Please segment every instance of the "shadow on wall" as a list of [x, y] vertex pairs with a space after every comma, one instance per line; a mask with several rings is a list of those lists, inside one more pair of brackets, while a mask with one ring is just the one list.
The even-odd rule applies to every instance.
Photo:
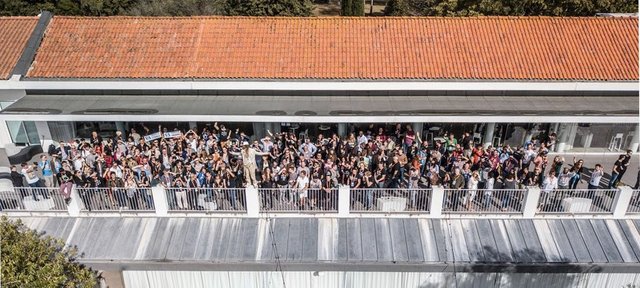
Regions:
[[[424, 281], [418, 288], [463, 287], [480, 287], [495, 288], [514, 287], [549, 288], [580, 287], [581, 282], [581, 278], [586, 277], [583, 273], [600, 273], [603, 268], [596, 266], [588, 266], [572, 264], [568, 259], [560, 259], [551, 263], [546, 261], [545, 254], [528, 249], [522, 250], [509, 255], [500, 252], [489, 246], [482, 246], [486, 262], [462, 263], [456, 268], [456, 273], [446, 273], [443, 278], [436, 281]], [[526, 262], [509, 262], [511, 259], [526, 259]]]

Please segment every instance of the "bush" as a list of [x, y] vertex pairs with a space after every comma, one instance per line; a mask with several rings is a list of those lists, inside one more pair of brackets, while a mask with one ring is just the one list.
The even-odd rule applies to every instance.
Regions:
[[62, 240], [43, 235], [29, 229], [19, 221], [12, 221], [3, 216], [0, 220], [1, 273], [2, 287], [93, 287], [97, 285], [99, 276], [92, 270], [76, 262], [77, 249], [66, 246]]

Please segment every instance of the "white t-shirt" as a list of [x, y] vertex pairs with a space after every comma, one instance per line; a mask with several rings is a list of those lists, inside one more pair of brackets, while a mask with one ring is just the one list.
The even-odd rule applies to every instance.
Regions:
[[542, 191], [546, 193], [548, 193], [552, 191], [553, 189], [557, 189], [558, 187], [558, 178], [556, 177], [550, 178], [552, 177], [546, 177], [542, 185]]
[[304, 189], [309, 183], [309, 178], [305, 176], [304, 177], [300, 176], [302, 177], [298, 177], [297, 181], [298, 185], [297, 189]]
[[594, 186], [598, 186], [600, 185], [600, 181], [604, 173], [602, 172], [604, 171], [594, 171], [591, 176], [591, 178], [589, 182], [590, 185]]

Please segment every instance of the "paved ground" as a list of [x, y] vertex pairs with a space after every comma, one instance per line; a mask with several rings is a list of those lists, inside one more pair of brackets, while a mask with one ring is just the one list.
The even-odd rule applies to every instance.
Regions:
[[[573, 164], [573, 158], [575, 155], [576, 160], [583, 159], [586, 167], [590, 170], [597, 164], [603, 165], [605, 173], [606, 173], [602, 180], [601, 185], [606, 181], [607, 184], [613, 165], [617, 159], [619, 154], [595, 154], [573, 153], [565, 153], [563, 154], [550, 154], [549, 159], [549, 163], [552, 163], [553, 159], [556, 155], [559, 155], [565, 158], [565, 167], [571, 167], [567, 164]], [[631, 163], [621, 181], [625, 184], [631, 186], [635, 185], [640, 167], [640, 154], [634, 154], [632, 157]], [[587, 182], [588, 178], [583, 177], [584, 183], [579, 184], [578, 188], [587, 188]], [[590, 175], [589, 171], [588, 175]]]

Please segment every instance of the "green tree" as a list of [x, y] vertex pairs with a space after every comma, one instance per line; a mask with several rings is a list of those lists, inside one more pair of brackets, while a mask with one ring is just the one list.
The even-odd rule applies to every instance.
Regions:
[[627, 0], [497, 0], [389, 0], [385, 9], [385, 15], [402, 16], [474, 16], [478, 15], [495, 16], [593, 16], [597, 13], [638, 13], [638, 2]]
[[344, 16], [364, 16], [364, 0], [342, 0], [341, 3], [341, 15]]
[[409, 6], [405, 0], [388, 0], [385, 7], [384, 12], [385, 15], [390, 16], [397, 16], [410, 15], [409, 10]]
[[214, 15], [224, 15], [224, 6], [227, 0], [139, 0], [127, 11], [123, 14], [138, 16], [191, 16]]
[[312, 4], [310, 0], [226, 0], [224, 11], [226, 15], [233, 16], [310, 16], [312, 11]]
[[0, 246], [2, 287], [96, 287], [99, 276], [92, 270], [76, 262], [77, 253], [76, 249], [66, 246], [62, 240], [42, 235], [29, 229], [19, 221], [9, 220], [3, 216], [0, 220]]

